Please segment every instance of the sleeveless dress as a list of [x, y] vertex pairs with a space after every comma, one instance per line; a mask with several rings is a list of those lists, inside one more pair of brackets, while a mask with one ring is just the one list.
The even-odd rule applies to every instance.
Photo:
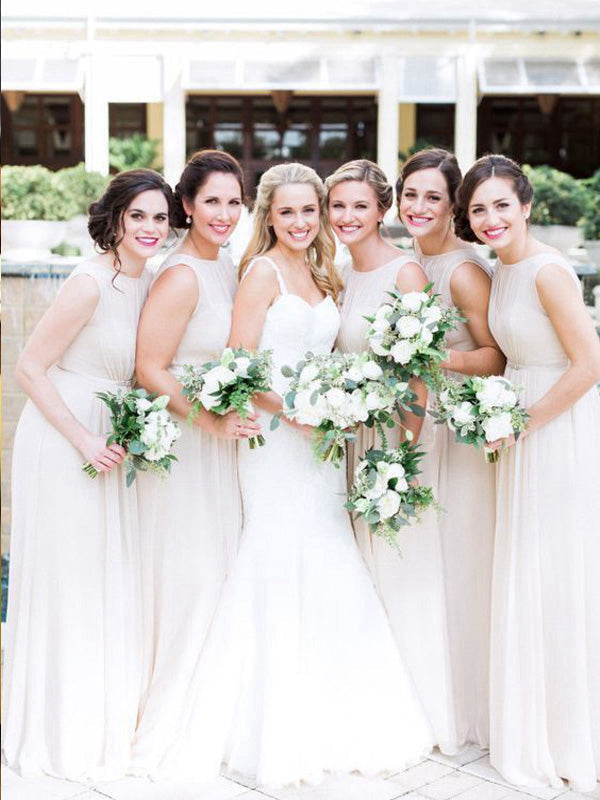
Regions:
[[[495, 511], [495, 465], [485, 463], [481, 451], [457, 442], [453, 433], [445, 426], [438, 426], [435, 439], [436, 452], [430, 452], [429, 457], [439, 461], [439, 500], [445, 512], [440, 515], [440, 524], [450, 652], [454, 685], [454, 696], [458, 745], [474, 742], [483, 747], [489, 747], [489, 666], [491, 590]], [[450, 252], [432, 256], [423, 254], [416, 243], [417, 255], [429, 280], [445, 305], [454, 306], [450, 287], [451, 279], [457, 267], [466, 262], [477, 265], [489, 275], [491, 271], [487, 261], [479, 257], [471, 247], [464, 247]], [[477, 347], [465, 323], [461, 323], [446, 336], [447, 346], [458, 351], [471, 351]], [[453, 377], [462, 380], [465, 376], [451, 372]]]
[[[354, 529], [359, 546], [369, 565], [377, 588], [387, 611], [400, 650], [434, 731], [436, 744], [446, 753], [453, 754], [457, 750], [450, 660], [447, 630], [439, 515], [432, 510], [425, 514], [421, 523], [405, 528], [400, 535], [401, 556], [382, 539], [371, 535], [363, 519], [354, 519]], [[344, 267], [343, 276], [345, 285], [337, 347], [343, 352], [360, 352], [367, 349], [366, 333], [368, 325], [363, 316], [373, 314], [388, 297], [387, 292], [394, 289], [399, 271], [407, 263], [416, 261], [414, 254], [404, 254], [375, 270], [360, 272], [354, 269], [351, 262]], [[419, 440], [427, 454], [421, 462], [420, 483], [432, 486], [437, 497], [439, 466], [435, 442], [438, 426], [426, 415]], [[361, 426], [356, 442], [350, 444], [348, 450], [348, 486], [352, 484], [356, 466], [367, 449], [381, 445], [376, 430]], [[395, 427], [387, 437], [390, 448], [399, 442], [399, 430]]]
[[[344, 505], [344, 474], [329, 464], [317, 465], [312, 456], [310, 439], [283, 423], [272, 433], [269, 428], [270, 414], [261, 414], [266, 445], [251, 451], [245, 442], [239, 442], [239, 468], [244, 514], [244, 524], [238, 558], [228, 579], [192, 683], [187, 710], [181, 718], [176, 737], [154, 772], [158, 776], [208, 778], [216, 776], [223, 761], [228, 773], [254, 777], [261, 786], [319, 782], [327, 772], [398, 770], [420, 757], [431, 745], [431, 734], [393, 640], [389, 624], [353, 537]], [[330, 296], [314, 306], [287, 291], [275, 263], [281, 293], [268, 309], [259, 348], [273, 350], [275, 391], [283, 395], [289, 382], [280, 374], [281, 365], [295, 365], [307, 352], [330, 353], [339, 327], [339, 313]]]
[[[498, 466], [496, 532], [492, 603], [491, 693], [491, 763], [512, 783], [525, 786], [562, 786], [560, 778], [566, 778], [577, 791], [592, 792], [600, 773], [600, 396], [594, 386], [570, 408], [502, 454]], [[508, 358], [505, 376], [524, 389], [520, 400], [526, 408], [536, 402], [558, 381], [569, 365], [568, 358], [536, 292], [536, 274], [546, 263], [558, 264], [579, 284], [572, 267], [557, 253], [544, 252], [510, 265], [499, 263], [493, 279], [489, 318], [492, 333]]]
[[[10, 584], [2, 708], [4, 747], [8, 765], [26, 777], [49, 775], [71, 779], [113, 779], [126, 773], [141, 686], [139, 550], [136, 487], [126, 488], [124, 471], [120, 466], [91, 480], [82, 470], [83, 457], [28, 400], [16, 430], [13, 457], [13, 507]], [[110, 433], [109, 410], [94, 392], [125, 390], [131, 386], [138, 319], [148, 291], [151, 276], [145, 270], [138, 279], [119, 274], [111, 285], [113, 273], [104, 265], [91, 261], [76, 266], [68, 280], [85, 273], [96, 281], [100, 295], [95, 312], [48, 375], [73, 415], [93, 434]]]
[[[148, 473], [141, 476], [138, 493], [142, 546], [142, 566], [145, 618], [146, 684], [133, 751], [132, 772], [142, 773], [170, 739], [181, 715], [198, 652], [201, 647], [212, 619], [227, 571], [237, 551], [241, 514], [236, 458], [235, 442], [219, 439], [174, 414], [180, 425], [181, 435], [172, 450], [179, 460], [173, 464], [171, 475], [164, 481]], [[174, 265], [185, 264], [193, 271], [198, 282], [199, 299], [168, 370], [177, 377], [184, 364], [198, 365], [220, 357], [229, 337], [232, 307], [237, 284], [233, 262], [223, 253], [215, 262], [175, 253], [168, 257], [159, 271], [159, 275]]]

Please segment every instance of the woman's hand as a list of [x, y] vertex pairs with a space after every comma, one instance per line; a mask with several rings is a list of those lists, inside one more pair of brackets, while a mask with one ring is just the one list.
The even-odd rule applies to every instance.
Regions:
[[232, 411], [227, 414], [222, 416], [212, 414], [213, 419], [210, 432], [216, 437], [220, 439], [232, 440], [246, 438], [252, 438], [260, 435], [262, 431], [256, 414], [249, 414], [247, 418], [242, 418], [236, 411]]
[[95, 435], [88, 432], [85, 436], [79, 448], [80, 452], [82, 453], [86, 464], [91, 464], [97, 472], [108, 472], [123, 461], [126, 453], [123, 447], [115, 443], [107, 445], [105, 437]]
[[307, 424], [303, 424], [288, 418], [284, 415], [282, 415], [282, 419], [290, 426], [307, 437], [311, 438], [315, 428], [312, 426]]
[[[517, 440], [514, 434], [510, 436], [501, 438], [485, 444], [485, 451], [494, 452], [498, 450], [505, 451], [514, 446]], [[519, 439], [523, 439], [528, 431], [524, 431], [520, 434]]]

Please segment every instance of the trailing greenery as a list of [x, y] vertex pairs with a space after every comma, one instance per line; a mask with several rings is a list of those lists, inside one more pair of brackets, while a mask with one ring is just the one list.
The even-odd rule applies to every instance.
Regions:
[[76, 167], [68, 168], [53, 172], [42, 166], [3, 166], [1, 170], [1, 216], [3, 220], [68, 220], [78, 214], [86, 214], [89, 204], [101, 195], [108, 179], [98, 173], [86, 172], [84, 164], [80, 164]]
[[530, 220], [532, 224], [547, 226], [552, 225], [577, 225], [586, 210], [587, 200], [587, 193], [582, 181], [577, 180], [568, 174], [546, 165], [533, 167], [525, 164], [523, 168], [534, 189], [534, 198]]
[[159, 142], [155, 139], [150, 139], [139, 134], [135, 134], [130, 137], [124, 138], [110, 137], [109, 142], [109, 159], [110, 167], [118, 172], [139, 168], [154, 168], [158, 153]]
[[591, 178], [581, 181], [585, 186], [587, 197], [586, 207], [580, 223], [583, 233], [584, 240], [593, 241], [600, 240], [600, 169], [598, 169]]

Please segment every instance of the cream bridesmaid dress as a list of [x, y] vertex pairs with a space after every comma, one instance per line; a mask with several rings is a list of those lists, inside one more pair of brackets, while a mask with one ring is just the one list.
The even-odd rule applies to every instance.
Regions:
[[[600, 771], [600, 396], [594, 387], [565, 412], [520, 441], [501, 457], [498, 466], [496, 537], [492, 601], [491, 692], [491, 763], [509, 782], [523, 786], [561, 786], [561, 778], [568, 779], [573, 789], [586, 792], [595, 790]], [[544, 252], [508, 266], [499, 262], [493, 279], [489, 313], [490, 329], [508, 359], [505, 376], [523, 389], [522, 402], [526, 407], [536, 402], [558, 381], [569, 365], [567, 356], [538, 297], [535, 282], [539, 269], [547, 263], [558, 264], [578, 283], [572, 267], [556, 252]]]
[[[235, 442], [219, 439], [179, 418], [182, 434], [173, 451], [178, 458], [168, 479], [163, 481], [149, 474], [140, 476], [138, 491], [142, 545], [142, 571], [145, 606], [146, 684], [140, 710], [140, 720], [134, 744], [132, 771], [143, 774], [172, 737], [181, 714], [195, 663], [213, 616], [226, 574], [237, 549], [241, 518]], [[218, 260], [202, 260], [188, 255], [172, 254], [162, 266], [159, 274], [175, 265], [186, 264], [194, 273], [198, 281], [199, 300], [178, 347], [169, 371], [177, 375], [185, 363], [197, 365], [220, 357], [229, 337], [233, 301], [237, 285], [234, 265], [229, 256], [221, 254]]]
[[[455, 726], [453, 688], [446, 618], [446, 607], [439, 516], [433, 510], [425, 514], [422, 522], [405, 529], [400, 535], [401, 556], [382, 539], [372, 536], [362, 519], [355, 520], [356, 537], [388, 614], [400, 651], [434, 731], [434, 740], [445, 753], [453, 754], [459, 749]], [[337, 347], [343, 352], [360, 352], [367, 348], [365, 315], [373, 314], [388, 297], [387, 292], [394, 289], [399, 271], [406, 263], [417, 261], [415, 254], [403, 255], [372, 271], [359, 273], [349, 262], [342, 270], [345, 285]], [[436, 446], [437, 428], [430, 417], [426, 417], [419, 440], [428, 454], [422, 461], [421, 484], [432, 486], [437, 495], [439, 466]], [[350, 445], [348, 452], [348, 481], [353, 483], [354, 469], [366, 450], [380, 444], [375, 430], [362, 426], [356, 442]], [[398, 442], [398, 428], [388, 434], [390, 447]]]
[[[453, 433], [445, 426], [439, 426], [435, 440], [437, 452], [429, 454], [431, 458], [439, 459], [439, 500], [445, 511], [440, 517], [440, 524], [450, 651], [453, 677], [457, 735], [459, 746], [470, 742], [489, 747], [489, 664], [491, 588], [495, 511], [495, 466], [486, 463], [481, 451], [457, 442]], [[477, 265], [489, 275], [491, 270], [486, 260], [478, 256], [473, 248], [467, 246], [450, 252], [432, 256], [423, 254], [416, 245], [417, 256], [434, 288], [448, 307], [454, 305], [450, 288], [451, 278], [457, 267], [466, 262]], [[446, 337], [448, 347], [460, 351], [470, 351], [477, 347], [466, 325], [462, 323]], [[462, 380], [464, 376], [453, 372], [452, 377]]]
[[[10, 584], [3, 683], [2, 722], [3, 744], [8, 765], [27, 778], [45, 774], [68, 779], [113, 779], [124, 775], [130, 758], [130, 744], [135, 728], [141, 676], [139, 552], [136, 487], [126, 488], [124, 470], [119, 467], [92, 480], [82, 470], [83, 456], [51, 425], [31, 401], [27, 401], [15, 435], [12, 481], [13, 495]], [[104, 265], [92, 261], [78, 265], [68, 280], [83, 273], [95, 279], [101, 296], [93, 315], [48, 375], [73, 415], [89, 430], [99, 435], [110, 432], [109, 409], [94, 394], [130, 388], [133, 373], [137, 325], [151, 278], [146, 271], [138, 279], [119, 274], [111, 284], [114, 274]]]

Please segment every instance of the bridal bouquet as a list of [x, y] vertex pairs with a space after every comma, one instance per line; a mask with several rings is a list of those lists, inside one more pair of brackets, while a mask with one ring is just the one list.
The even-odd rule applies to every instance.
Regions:
[[[378, 357], [378, 361], [391, 370], [403, 380], [407, 380], [412, 376], [420, 377], [429, 382], [437, 382], [439, 373], [438, 366], [445, 357], [444, 339], [447, 332], [455, 327], [462, 318], [457, 308], [441, 306], [439, 295], [430, 295], [426, 292], [413, 291], [403, 295], [395, 290], [388, 293], [391, 299], [380, 306], [375, 315], [365, 317], [369, 323], [367, 338], [371, 349]], [[430, 283], [425, 290], [432, 288]]]
[[527, 426], [528, 414], [518, 403], [518, 388], [507, 379], [501, 376], [470, 377], [461, 382], [445, 378], [442, 389], [437, 396], [432, 414], [438, 423], [445, 423], [455, 433], [457, 441], [478, 446], [484, 445], [486, 460], [491, 463], [497, 462], [500, 455], [498, 451], [487, 450], [484, 444], [513, 435], [517, 439]]
[[[316, 458], [339, 466], [345, 455], [345, 441], [357, 438], [353, 430], [360, 422], [370, 427], [376, 425], [384, 441], [383, 426], [392, 427], [396, 424], [392, 415], [406, 407], [413, 397], [406, 383], [399, 382], [394, 376], [387, 375], [368, 352], [360, 353], [334, 353], [323, 355], [306, 354], [305, 358], [297, 364], [296, 368], [282, 367], [283, 375], [292, 379], [287, 393], [284, 398], [283, 414], [300, 423], [314, 426], [313, 445]], [[276, 427], [279, 419], [275, 416], [271, 427]]]
[[438, 507], [431, 488], [411, 484], [419, 473], [418, 465], [425, 452], [408, 442], [402, 442], [397, 449], [377, 450], [368, 450], [355, 469], [355, 481], [349, 493], [346, 508], [364, 519], [373, 534], [382, 537], [392, 546], [399, 550], [398, 535], [400, 529], [415, 520], [430, 506]]
[[[271, 387], [272, 367], [270, 350], [257, 353], [240, 348], [236, 349], [226, 348], [219, 360], [211, 361], [199, 366], [184, 365], [182, 374], [178, 376], [183, 388], [183, 393], [192, 405], [191, 417], [202, 408], [223, 416], [234, 409], [245, 420], [253, 411], [251, 400], [256, 393], [269, 391]], [[261, 435], [247, 439], [251, 448], [264, 445], [265, 441]]]
[[[172, 419], [166, 408], [169, 401], [169, 395], [155, 396], [140, 388], [124, 392], [95, 394], [107, 405], [110, 411], [112, 431], [107, 440], [107, 445], [115, 443], [123, 447], [127, 452], [124, 462], [126, 473], [126, 484], [129, 488], [135, 479], [137, 471], [148, 471], [163, 477], [169, 474], [172, 462], [178, 459], [170, 452], [173, 442], [181, 435], [180, 427]], [[88, 462], [82, 469], [92, 478], [96, 478], [98, 471]]]

